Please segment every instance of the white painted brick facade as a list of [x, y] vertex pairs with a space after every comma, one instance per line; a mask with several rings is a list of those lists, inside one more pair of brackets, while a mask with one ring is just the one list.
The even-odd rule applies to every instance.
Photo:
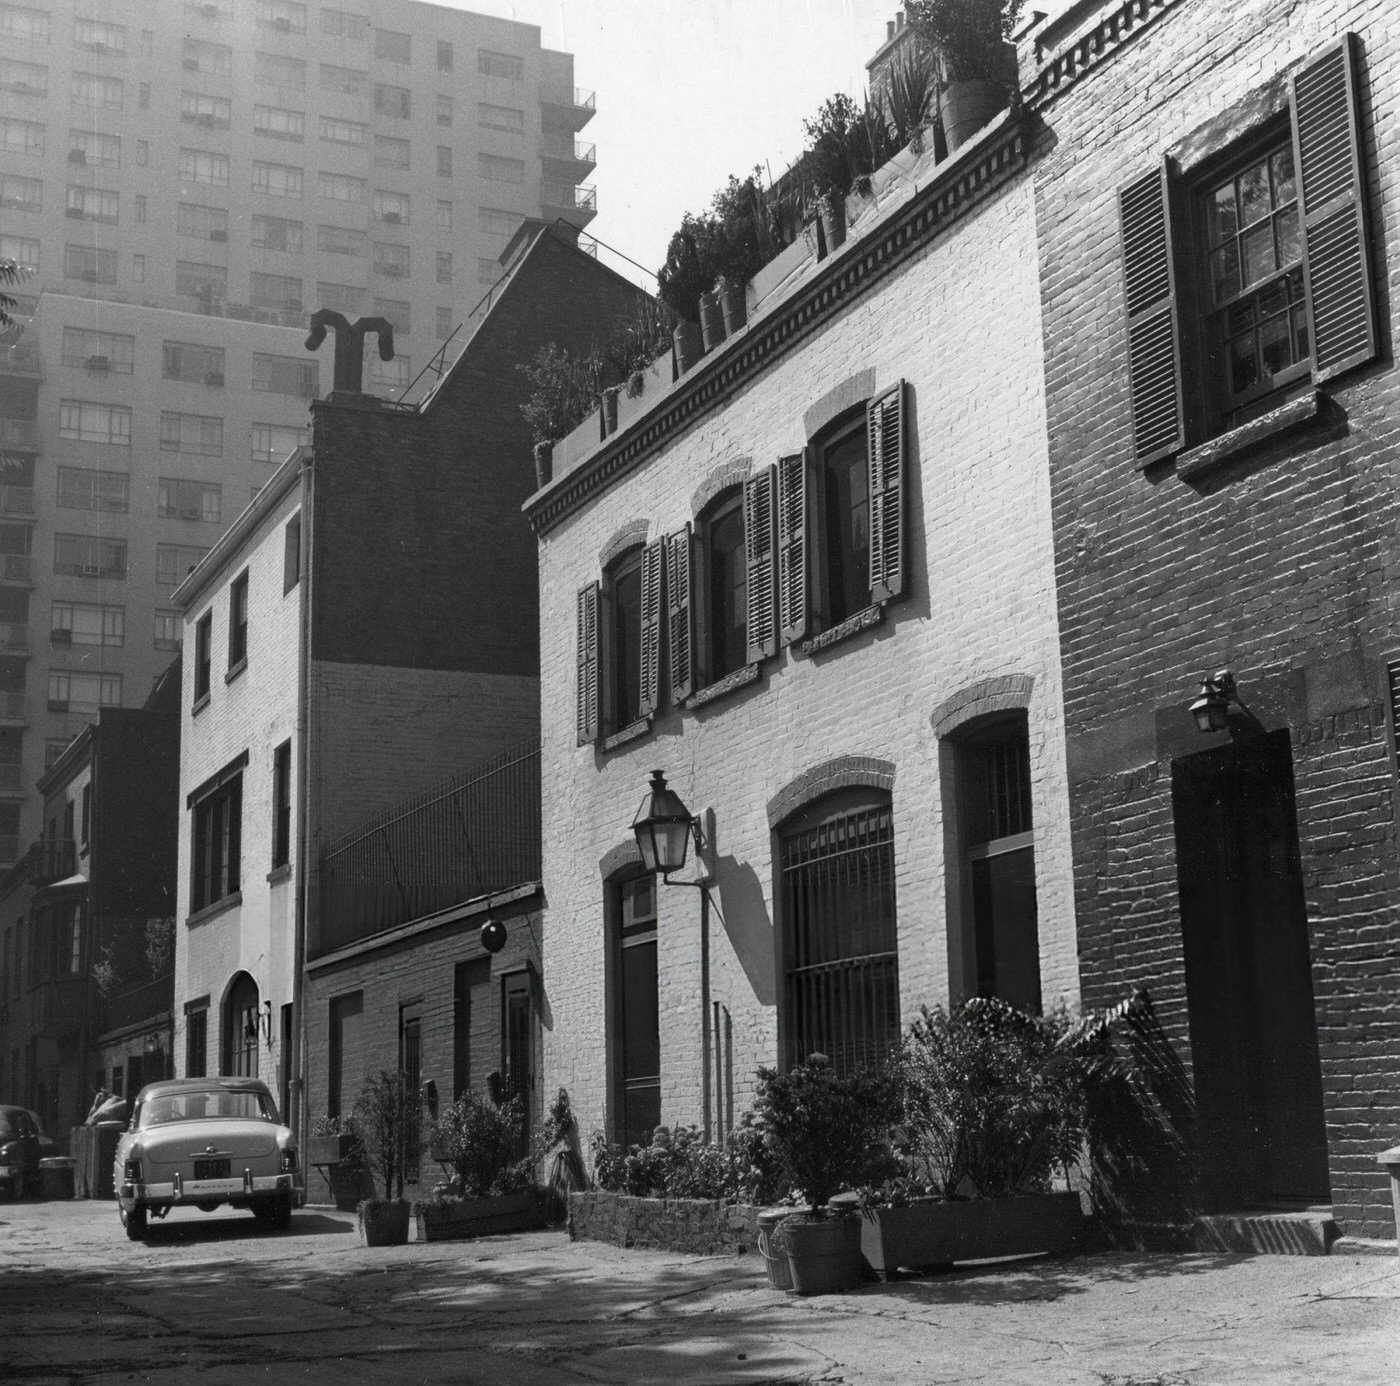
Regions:
[[[716, 877], [709, 945], [712, 993], [732, 1022], [733, 1116], [749, 1105], [755, 1067], [777, 1059], [778, 966], [774, 939], [775, 840], [765, 811], [768, 800], [798, 775], [838, 755], [878, 757], [896, 765], [893, 792], [901, 999], [906, 1018], [950, 996], [940, 748], [929, 717], [943, 701], [980, 680], [1013, 674], [1034, 677], [1029, 706], [1042, 983], [1046, 1004], [1077, 1001], [1078, 987], [1047, 474], [1036, 237], [1031, 186], [1025, 176], [1003, 188], [774, 365], [754, 374], [722, 404], [540, 539], [547, 1087], [568, 1088], [584, 1134], [610, 1127], [604, 885], [599, 858], [627, 839], [651, 770], [658, 767], [711, 834]], [[711, 471], [744, 455], [761, 467], [804, 446], [803, 411], [855, 372], [873, 369], [876, 392], [903, 378], [909, 382], [908, 592], [876, 630], [810, 659], [787, 649], [766, 663], [759, 684], [694, 712], [663, 711], [647, 737], [605, 755], [575, 744], [575, 592], [600, 575], [600, 551], [624, 525], [641, 520], [651, 540], [692, 520], [692, 494]], [[664, 1123], [701, 1121], [700, 891], [661, 887], [658, 926]]]
[[[185, 1002], [208, 995], [207, 1072], [219, 1073], [224, 999], [237, 973], [246, 971], [258, 985], [259, 1004], [272, 1002], [272, 1035], [259, 1040], [259, 1074], [276, 1093], [280, 1065], [280, 1007], [293, 1001], [297, 840], [293, 822], [291, 870], [271, 881], [273, 812], [273, 757], [275, 748], [291, 738], [293, 787], [298, 777], [296, 728], [303, 582], [284, 592], [285, 528], [303, 501], [294, 461], [268, 483], [275, 496], [251, 534], [206, 576], [185, 613], [181, 738], [181, 817], [177, 905], [174, 1063], [177, 1076], [186, 1074]], [[242, 782], [241, 901], [190, 922], [192, 822], [188, 793], [246, 751], [249, 755]], [[228, 682], [229, 585], [246, 569], [249, 575], [246, 667]], [[210, 695], [207, 704], [193, 713], [195, 627], [203, 614], [213, 611]]]

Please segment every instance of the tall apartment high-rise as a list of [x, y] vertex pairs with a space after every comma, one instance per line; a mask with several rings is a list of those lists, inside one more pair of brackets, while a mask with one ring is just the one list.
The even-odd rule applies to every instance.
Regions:
[[574, 138], [593, 115], [594, 96], [573, 87], [573, 56], [542, 48], [537, 27], [409, 0], [336, 8], [309, 0], [208, 0], [204, 3], [69, 0], [24, 4], [0, 2], [0, 253], [31, 269], [21, 291], [25, 332], [0, 351], [0, 869], [43, 829], [34, 781], [102, 706], [141, 704], [180, 641], [170, 593], [307, 433], [309, 399], [330, 388], [329, 346], [315, 357], [304, 350], [308, 314], [321, 307], [389, 318], [399, 354], [389, 363], [368, 352], [366, 389], [399, 397], [459, 325], [458, 343], [501, 270], [497, 258], [525, 216], [565, 219], [580, 227], [592, 219], [594, 148]]

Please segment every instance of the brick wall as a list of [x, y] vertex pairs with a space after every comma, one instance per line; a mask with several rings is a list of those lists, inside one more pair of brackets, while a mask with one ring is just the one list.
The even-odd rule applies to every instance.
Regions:
[[[490, 981], [486, 1014], [471, 1013], [471, 1086], [482, 1092], [488, 1074], [502, 1068], [500, 1013], [501, 978], [527, 967], [539, 968], [540, 914], [528, 903], [492, 912], [507, 928], [507, 944], [493, 956], [480, 946], [479, 935], [486, 913], [477, 911], [425, 934], [391, 938], [375, 949], [331, 958], [309, 970], [305, 1000], [307, 1036], [307, 1112], [312, 1121], [328, 1112], [329, 1009], [333, 999], [361, 992], [364, 1004], [340, 1060], [345, 1111], [349, 1110], [365, 1076], [399, 1063], [402, 1007], [414, 1004], [421, 1019], [422, 1080], [435, 1082], [441, 1109], [452, 1102], [454, 1077], [454, 974], [458, 963], [489, 959]], [[552, 1098], [537, 1061], [531, 1105], [535, 1120]], [[329, 1191], [320, 1175], [308, 1170], [308, 1191], [312, 1201], [329, 1201]], [[439, 1177], [439, 1168], [424, 1152], [420, 1183], [426, 1195]]]
[[[1027, 675], [1042, 973], [1047, 1002], [1076, 1000], [1078, 988], [1062, 751], [1031, 188], [1024, 178], [999, 191], [769, 367], [746, 376], [708, 416], [648, 452], [640, 464], [543, 536], [540, 546], [547, 1070], [572, 1096], [583, 1133], [613, 1127], [602, 861], [619, 862], [651, 770], [658, 766], [705, 827], [715, 879], [707, 925], [699, 890], [659, 887], [662, 1122], [702, 1123], [702, 960], [708, 951], [710, 999], [721, 1007], [722, 1040], [711, 1113], [727, 1125], [751, 1103], [755, 1068], [777, 1058], [774, 838], [767, 806], [786, 784], [837, 756], [891, 764], [901, 1004], [905, 1017], [950, 995], [941, 743], [930, 719], [961, 690], [1000, 676]], [[812, 658], [788, 650], [763, 665], [756, 683], [694, 711], [662, 711], [647, 737], [606, 753], [575, 745], [575, 593], [600, 575], [600, 556], [620, 529], [640, 521], [651, 539], [693, 520], [692, 498], [711, 475], [747, 457], [760, 467], [804, 445], [806, 411], [863, 370], [879, 391], [905, 377], [910, 386], [909, 593], [877, 627]]]
[[1244, 699], [1265, 727], [1291, 732], [1335, 1213], [1347, 1231], [1388, 1235], [1391, 1217], [1374, 1151], [1392, 1143], [1400, 1118], [1400, 920], [1397, 916], [1392, 767], [1384, 711], [1384, 659], [1400, 642], [1395, 619], [1397, 385], [1390, 358], [1335, 382], [1321, 428], [1286, 437], [1191, 485], [1168, 465], [1138, 472], [1132, 457], [1116, 202], [1117, 187], [1152, 169], [1170, 149], [1187, 165], [1258, 123], [1267, 85], [1351, 28], [1363, 37], [1364, 124], [1384, 342], [1394, 341], [1392, 294], [1400, 280], [1387, 232], [1397, 219], [1396, 82], [1400, 72], [1400, 37], [1384, 5], [1326, 0], [1187, 0], [1151, 14], [1082, 77], [1039, 106], [1047, 128], [1035, 174], [1045, 328], [1047, 409], [1084, 999], [1108, 1004], [1143, 983], [1186, 1062], [1191, 1057], [1172, 806], [1172, 761], [1204, 746], [1186, 712], [1203, 671], [1232, 668]]

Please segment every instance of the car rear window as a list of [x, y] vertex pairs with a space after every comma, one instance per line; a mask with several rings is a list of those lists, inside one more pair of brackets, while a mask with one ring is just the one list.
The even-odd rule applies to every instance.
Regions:
[[217, 1089], [196, 1090], [147, 1098], [143, 1104], [138, 1124], [142, 1129], [179, 1121], [213, 1119], [235, 1119], [274, 1120], [266, 1095], [255, 1090], [234, 1091]]
[[14, 1121], [9, 1114], [0, 1112], [0, 1135], [9, 1135], [20, 1134]]

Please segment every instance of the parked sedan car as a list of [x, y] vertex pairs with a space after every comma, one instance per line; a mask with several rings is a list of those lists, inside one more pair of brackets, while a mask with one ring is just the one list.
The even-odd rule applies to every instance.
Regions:
[[27, 1191], [38, 1187], [40, 1150], [39, 1135], [32, 1117], [26, 1109], [13, 1106], [0, 1106], [0, 1185], [10, 1197], [20, 1197]]
[[298, 1181], [298, 1157], [293, 1133], [278, 1121], [276, 1107], [266, 1085], [254, 1079], [219, 1077], [170, 1080], [145, 1085], [136, 1098], [129, 1128], [117, 1145], [114, 1175], [121, 1220], [131, 1240], [140, 1240], [146, 1233], [149, 1217], [164, 1218], [173, 1207], [192, 1206], [208, 1213], [222, 1205], [251, 1209], [260, 1222], [277, 1231], [288, 1227], [293, 1208], [301, 1205], [303, 1193]]

